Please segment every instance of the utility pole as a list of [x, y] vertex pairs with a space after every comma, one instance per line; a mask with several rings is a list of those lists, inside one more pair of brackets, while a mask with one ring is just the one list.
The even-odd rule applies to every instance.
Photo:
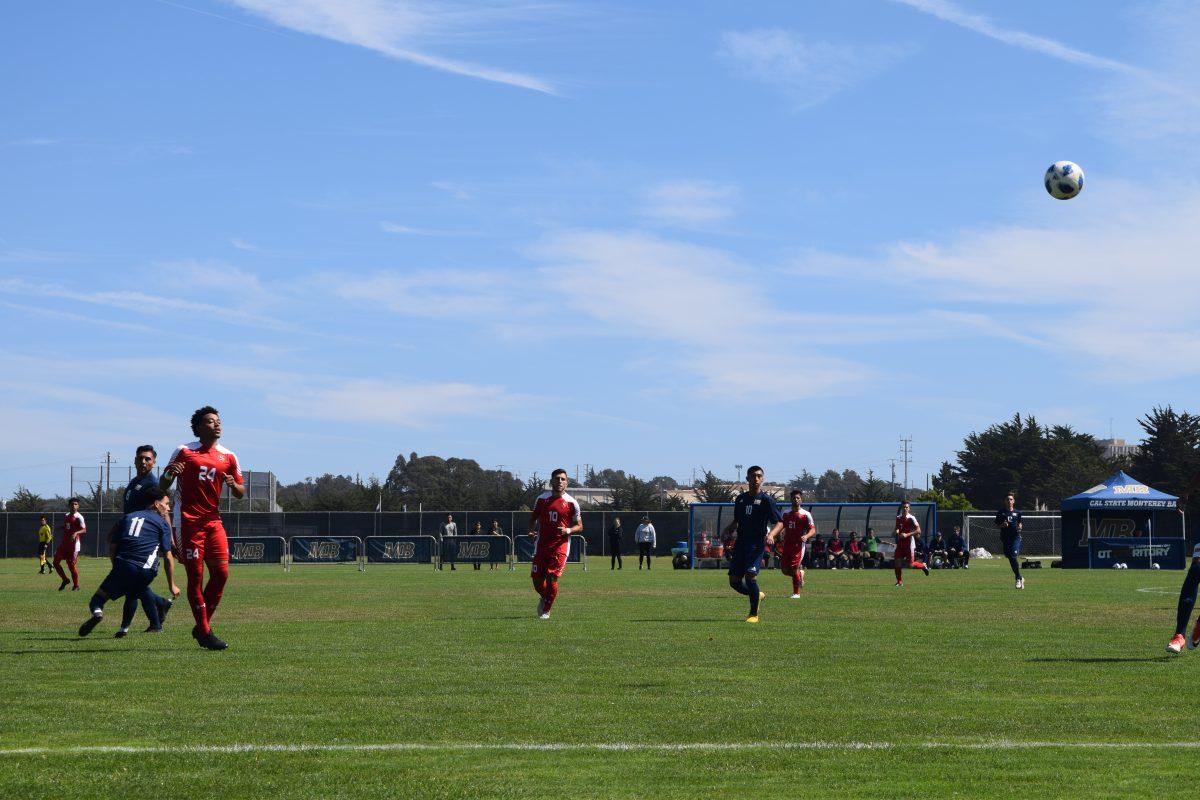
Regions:
[[901, 438], [904, 469], [904, 497], [907, 498], [909, 488], [908, 467], [912, 460], [911, 453], [912, 438], [910, 434], [909, 436]]
[[892, 493], [894, 497], [896, 486], [896, 467], [897, 459], [893, 458], [889, 459], [891, 474], [890, 483]]
[[735, 483], [740, 483], [742, 474], [742, 464], [735, 464], [736, 473], [735, 478]]

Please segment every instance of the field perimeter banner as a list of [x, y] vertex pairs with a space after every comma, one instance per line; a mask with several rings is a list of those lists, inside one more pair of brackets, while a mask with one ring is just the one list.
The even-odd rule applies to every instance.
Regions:
[[359, 556], [361, 541], [358, 537], [350, 536], [293, 536], [290, 541], [291, 560], [295, 563], [333, 563], [356, 562]]
[[450, 536], [442, 538], [440, 554], [443, 563], [507, 563], [511, 548], [511, 540], [506, 536], [484, 535], [480, 536], [469, 535], [465, 536]]
[[229, 557], [230, 564], [280, 564], [285, 562], [285, 556], [287, 548], [285, 538], [277, 536], [247, 536], [243, 537], [228, 537]]
[[367, 537], [365, 541], [367, 562], [372, 563], [401, 563], [430, 564], [434, 563], [437, 550], [436, 541], [433, 536], [419, 536], [395, 535], [393, 536], [377, 536]]

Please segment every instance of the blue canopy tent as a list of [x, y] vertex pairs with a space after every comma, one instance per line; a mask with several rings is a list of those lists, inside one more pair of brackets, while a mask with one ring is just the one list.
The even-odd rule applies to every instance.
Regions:
[[1063, 567], [1101, 568], [1124, 562], [1130, 568], [1150, 568], [1156, 563], [1163, 568], [1182, 569], [1185, 565], [1184, 517], [1176, 509], [1177, 498], [1141, 483], [1122, 471], [1099, 484], [1061, 502], [1063, 538]]

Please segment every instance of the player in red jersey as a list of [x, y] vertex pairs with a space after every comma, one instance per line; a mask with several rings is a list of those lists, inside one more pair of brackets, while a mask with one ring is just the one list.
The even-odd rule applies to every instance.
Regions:
[[[225, 486], [239, 499], [245, 496], [244, 482], [235, 453], [217, 443], [222, 433], [219, 411], [206, 405], [192, 414], [191, 427], [198, 440], [181, 446], [173, 454], [160, 480], [161, 487], [167, 490], [178, 477], [181, 522], [179, 551], [187, 574], [187, 594], [196, 622], [192, 635], [203, 648], [222, 651], [228, 644], [216, 637], [211, 628], [211, 619], [221, 599], [228, 575], [229, 556], [227, 538], [218, 512], [221, 493]], [[210, 573], [207, 585], [203, 584], [205, 565]]]
[[916, 559], [916, 537], [920, 535], [921, 529], [917, 520], [910, 512], [910, 505], [908, 501], [903, 501], [900, 514], [896, 518], [895, 526], [896, 544], [894, 567], [897, 587], [903, 586], [902, 575], [902, 569], [905, 562], [910, 563], [912, 567], [921, 569], [927, 577], [930, 573], [928, 566]]
[[797, 489], [791, 492], [791, 510], [783, 514], [783, 540], [780, 561], [780, 571], [792, 578], [793, 592], [790, 599], [800, 599], [800, 589], [804, 586], [805, 573], [802, 565], [808, 541], [818, 533], [812, 514], [801, 507], [803, 499], [801, 490]]
[[569, 554], [570, 536], [581, 532], [583, 528], [579, 504], [573, 497], [566, 493], [568, 483], [567, 472], [562, 469], [555, 469], [551, 476], [551, 490], [539, 494], [529, 522], [529, 535], [537, 537], [531, 572], [533, 584], [540, 597], [536, 615], [541, 619], [549, 619], [551, 608], [558, 593], [558, 582]]
[[[82, 535], [86, 532], [86, 524], [83, 517], [79, 512], [79, 499], [70, 497], [69, 504], [69, 510], [64, 519], [63, 528], [64, 536], [54, 553], [53, 565], [62, 580], [58, 591], [64, 590], [68, 584], [72, 584], [72, 592], [80, 589], [77, 567]], [[67, 562], [71, 577], [68, 578], [61, 565], [63, 561]]]

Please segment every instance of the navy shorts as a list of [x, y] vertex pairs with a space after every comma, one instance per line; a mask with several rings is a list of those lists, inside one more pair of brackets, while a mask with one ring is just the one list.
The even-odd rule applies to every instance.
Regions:
[[1005, 556], [1012, 558], [1020, 555], [1021, 545], [1021, 538], [1019, 535], [1014, 537], [1002, 537], [1002, 542]]
[[116, 599], [126, 595], [137, 596], [151, 583], [156, 575], [156, 571], [147, 570], [129, 562], [118, 559], [99, 587], [106, 593], [109, 599]]
[[735, 543], [730, 558], [728, 576], [738, 576], [746, 574], [756, 575], [759, 571], [765, 550], [765, 541], [760, 541], [744, 547], [740, 541]]

